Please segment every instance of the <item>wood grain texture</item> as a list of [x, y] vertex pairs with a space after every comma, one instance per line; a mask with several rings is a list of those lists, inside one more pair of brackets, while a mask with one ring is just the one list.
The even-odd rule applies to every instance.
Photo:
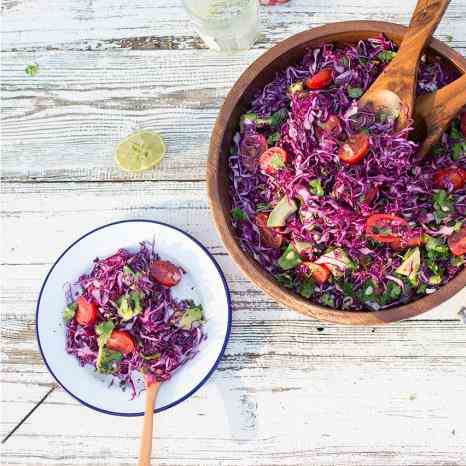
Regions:
[[[3, 0], [2, 5], [2, 151], [0, 289], [1, 368], [0, 425], [3, 436], [43, 396], [53, 382], [40, 357], [34, 335], [35, 303], [43, 278], [59, 253], [82, 233], [102, 223], [129, 218], [154, 218], [182, 227], [206, 244], [225, 272], [232, 293], [234, 312], [233, 335], [219, 369], [205, 387], [184, 403], [158, 416], [157, 450], [152, 463], [164, 466], [337, 466], [466, 465], [466, 423], [464, 415], [465, 327], [456, 314], [466, 300], [465, 291], [437, 309], [411, 320], [383, 328], [356, 328], [325, 325], [282, 308], [244, 278], [223, 248], [211, 222], [207, 206], [205, 168], [210, 133], [221, 102], [241, 72], [267, 48], [290, 35], [330, 21], [366, 18], [407, 23], [415, 1], [375, 2], [340, 0], [330, 5], [325, 0], [292, 0], [283, 7], [263, 8], [263, 33], [251, 51], [234, 54], [210, 53], [190, 29], [179, 0]], [[58, 388], [2, 448], [2, 465], [29, 466], [127, 466], [136, 464], [141, 419], [112, 418], [83, 407]], [[111, 157], [114, 143], [133, 129], [147, 127], [161, 131], [168, 143], [168, 154], [158, 170], [133, 176], [116, 171]], [[463, 54], [466, 49], [466, 3], [454, 0], [437, 32]], [[36, 61], [40, 72], [33, 78], [25, 76], [24, 67]]]

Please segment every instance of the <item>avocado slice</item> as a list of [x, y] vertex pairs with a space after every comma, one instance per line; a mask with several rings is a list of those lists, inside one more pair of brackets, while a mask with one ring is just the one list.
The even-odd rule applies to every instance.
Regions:
[[313, 249], [313, 243], [304, 241], [294, 241], [293, 244], [295, 250], [300, 254], [305, 251], [309, 249]]
[[271, 212], [268, 218], [267, 223], [267, 227], [277, 227], [284, 226], [287, 218], [297, 210], [297, 203], [293, 200], [289, 200], [286, 195], [277, 203], [277, 204]]
[[282, 255], [278, 260], [278, 264], [282, 270], [289, 270], [295, 267], [302, 262], [302, 261], [298, 253], [290, 243]]
[[355, 270], [355, 263], [351, 260], [346, 252], [343, 248], [335, 248], [326, 252], [315, 261], [316, 263], [321, 264], [325, 264], [329, 268], [331, 272], [334, 277], [338, 278], [343, 276], [346, 270]]
[[419, 246], [408, 250], [404, 256], [404, 259], [401, 265], [397, 268], [395, 272], [399, 274], [407, 277], [411, 283], [416, 284], [417, 282], [417, 275], [419, 271], [420, 267], [420, 251]]

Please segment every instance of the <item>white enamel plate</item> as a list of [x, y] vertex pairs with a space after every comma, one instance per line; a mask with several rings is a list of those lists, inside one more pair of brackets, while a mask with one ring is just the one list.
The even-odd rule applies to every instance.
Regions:
[[[224, 352], [229, 337], [231, 324], [231, 306], [229, 292], [224, 276], [214, 259], [198, 241], [177, 228], [158, 222], [146, 220], [128, 220], [105, 225], [88, 233], [69, 246], [51, 268], [42, 286], [36, 309], [36, 328], [39, 347], [46, 365], [57, 382], [74, 398], [91, 408], [114, 415], [135, 416], [144, 414], [144, 397], [142, 393], [132, 400], [129, 388], [123, 392], [117, 383], [110, 386], [111, 376], [100, 376], [91, 365], [81, 367], [76, 358], [65, 351], [65, 329], [62, 316], [65, 305], [65, 282], [75, 282], [82, 274], [90, 271], [94, 259], [107, 257], [122, 247], [137, 252], [140, 241], [156, 241], [156, 251], [164, 259], [170, 260], [187, 271], [179, 285], [173, 288], [173, 294], [179, 298], [190, 298], [202, 304], [207, 322], [204, 327], [207, 337], [200, 345], [199, 354], [176, 371], [170, 380], [162, 384], [157, 399], [157, 412], [167, 409], [185, 400], [200, 388], [212, 374]], [[141, 377], [138, 389], [142, 388], [143, 382]]]

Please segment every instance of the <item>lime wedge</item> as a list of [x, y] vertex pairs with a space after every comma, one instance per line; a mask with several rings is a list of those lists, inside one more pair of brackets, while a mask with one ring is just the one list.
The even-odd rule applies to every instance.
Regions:
[[161, 160], [165, 154], [165, 144], [161, 136], [157, 133], [143, 130], [132, 134], [123, 140], [119, 142], [115, 149], [114, 157], [119, 168], [125, 171], [132, 172], [137, 172], [150, 169], [157, 165]]

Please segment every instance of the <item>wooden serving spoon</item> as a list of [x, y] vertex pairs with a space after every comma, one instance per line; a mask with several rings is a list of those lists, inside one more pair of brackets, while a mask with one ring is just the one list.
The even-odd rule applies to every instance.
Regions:
[[143, 423], [143, 429], [141, 437], [140, 449], [138, 466], [150, 466], [152, 446], [153, 428], [154, 407], [157, 394], [161, 384], [160, 382], [152, 380], [152, 378], [145, 376], [146, 389], [145, 408], [145, 413]]
[[413, 139], [422, 143], [418, 152], [418, 157], [422, 158], [428, 153], [430, 149], [438, 140], [447, 127], [450, 122], [460, 111], [462, 107], [466, 105], [466, 74], [463, 74], [461, 77], [448, 85], [435, 92], [423, 95], [418, 97], [415, 102], [414, 113], [414, 130]]
[[393, 59], [360, 99], [359, 107], [371, 106], [374, 111], [383, 111], [399, 117], [396, 124], [397, 129], [401, 129], [407, 126], [412, 116], [414, 105], [418, 65], [422, 51], [442, 17], [448, 5], [451, 0], [418, 0], [409, 25], [398, 51]]

